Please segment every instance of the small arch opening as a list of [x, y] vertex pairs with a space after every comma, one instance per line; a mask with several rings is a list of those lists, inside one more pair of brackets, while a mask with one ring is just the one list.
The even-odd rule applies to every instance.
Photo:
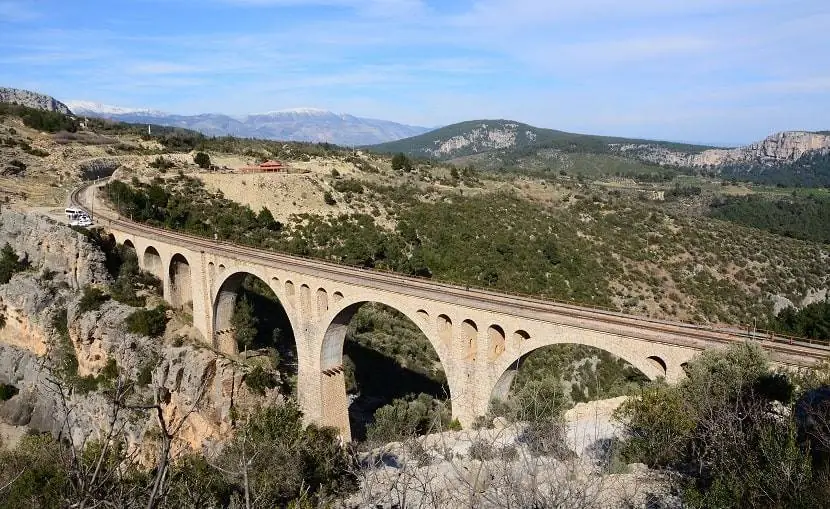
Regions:
[[445, 347], [450, 345], [452, 341], [452, 320], [446, 315], [442, 314], [437, 317], [437, 325], [439, 337], [442, 343]]
[[476, 323], [468, 319], [463, 321], [461, 325], [462, 339], [463, 343], [462, 346], [465, 359], [471, 360], [475, 361], [477, 352], [478, 329]]
[[322, 288], [319, 288], [316, 293], [317, 301], [317, 312], [319, 316], [321, 316], [328, 312], [329, 307], [328, 300], [328, 294], [326, 290]]
[[646, 358], [657, 368], [662, 372], [663, 376], [665, 376], [667, 372], [667, 365], [665, 361], [661, 357], [657, 356], [650, 356]]
[[513, 340], [515, 344], [520, 345], [524, 342], [528, 341], [530, 338], [530, 334], [523, 330], [516, 330], [513, 335]]
[[144, 270], [152, 274], [161, 280], [164, 275], [163, 264], [160, 254], [153, 246], [148, 246], [145, 250], [143, 256], [143, 262]]
[[170, 298], [171, 304], [174, 308], [181, 309], [188, 308], [192, 310], [193, 303], [191, 267], [187, 259], [181, 254], [177, 253], [172, 258], [170, 264], [169, 273], [171, 294]]
[[296, 290], [293, 282], [288, 279], [285, 283], [285, 294], [289, 305], [294, 306], [295, 304], [295, 294]]
[[306, 284], [302, 284], [300, 287], [300, 301], [302, 312], [308, 314], [311, 310], [311, 292], [310, 287]]
[[492, 360], [497, 358], [503, 354], [505, 350], [505, 334], [503, 328], [495, 324], [488, 327], [488, 342], [490, 353], [490, 359]]

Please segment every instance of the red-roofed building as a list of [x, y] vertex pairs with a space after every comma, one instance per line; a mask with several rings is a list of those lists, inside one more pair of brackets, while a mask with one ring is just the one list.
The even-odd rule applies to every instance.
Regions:
[[242, 173], [263, 173], [276, 172], [278, 173], [287, 172], [287, 166], [278, 161], [268, 160], [256, 166], [243, 167], [238, 170]]

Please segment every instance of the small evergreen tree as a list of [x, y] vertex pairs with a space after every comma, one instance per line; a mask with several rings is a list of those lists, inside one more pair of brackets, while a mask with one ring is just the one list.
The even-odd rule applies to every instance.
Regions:
[[404, 170], [405, 171], [412, 171], [412, 163], [406, 155], [402, 153], [399, 153], [392, 157], [392, 169], [396, 171]]
[[260, 225], [263, 228], [274, 231], [280, 230], [282, 226], [281, 223], [277, 222], [268, 208], [264, 207], [259, 213], [257, 217], [257, 221]]
[[253, 307], [247, 297], [243, 295], [237, 302], [231, 320], [231, 324], [236, 330], [236, 340], [238, 345], [242, 347], [243, 351], [247, 351], [248, 347], [252, 346], [257, 334], [257, 327], [258, 319], [254, 316]]
[[7, 242], [0, 251], [0, 284], [7, 284], [14, 274], [24, 269], [24, 265], [20, 260], [15, 251]]
[[211, 162], [209, 155], [203, 152], [198, 152], [194, 157], [194, 162], [199, 166], [204, 169], [210, 168]]

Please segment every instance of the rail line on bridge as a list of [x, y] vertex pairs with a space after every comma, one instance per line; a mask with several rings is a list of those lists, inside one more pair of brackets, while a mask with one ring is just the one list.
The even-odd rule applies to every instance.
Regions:
[[[123, 218], [106, 207], [92, 203], [97, 217], [105, 219], [107, 224], [122, 230], [203, 251], [216, 253], [256, 262], [276, 263], [301, 273], [319, 275], [344, 282], [358, 281], [362, 284], [394, 292], [406, 287], [407, 295], [421, 295], [434, 300], [471, 305], [494, 311], [505, 311], [532, 319], [534, 313], [553, 313], [573, 319], [571, 326], [585, 327], [574, 323], [588, 321], [609, 326], [626, 326], [656, 333], [664, 333], [685, 337], [688, 341], [647, 338], [649, 341], [688, 345], [700, 341], [727, 344], [755, 339], [767, 350], [787, 356], [794, 360], [793, 364], [806, 366], [830, 357], [830, 346], [806, 339], [754, 333], [739, 329], [719, 328], [631, 315], [615, 311], [582, 306], [534, 297], [460, 286], [444, 282], [401, 275], [396, 273], [357, 267], [244, 246], [150, 226]], [[88, 182], [72, 191], [70, 201], [72, 205], [90, 210], [85, 198], [86, 191], [99, 183]], [[602, 330], [596, 327], [591, 330]]]

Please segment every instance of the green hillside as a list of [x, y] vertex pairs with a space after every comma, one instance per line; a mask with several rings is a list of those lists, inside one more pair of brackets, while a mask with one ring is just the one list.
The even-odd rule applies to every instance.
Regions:
[[[380, 153], [404, 153], [411, 156], [443, 160], [447, 160], [496, 150], [514, 158], [544, 149], [554, 149], [567, 152], [582, 153], [610, 153], [609, 144], [647, 144], [660, 146], [674, 150], [692, 153], [700, 152], [712, 147], [659, 141], [579, 134], [556, 130], [535, 127], [527, 124], [504, 119], [492, 120], [485, 119], [457, 123], [417, 136], [396, 141], [372, 146], [367, 148]], [[515, 138], [509, 147], [497, 148], [487, 148], [485, 138], [481, 144], [474, 142], [441, 154], [434, 153], [440, 145], [454, 138], [469, 137], [475, 130], [485, 130], [490, 131], [501, 131], [515, 133]]]

